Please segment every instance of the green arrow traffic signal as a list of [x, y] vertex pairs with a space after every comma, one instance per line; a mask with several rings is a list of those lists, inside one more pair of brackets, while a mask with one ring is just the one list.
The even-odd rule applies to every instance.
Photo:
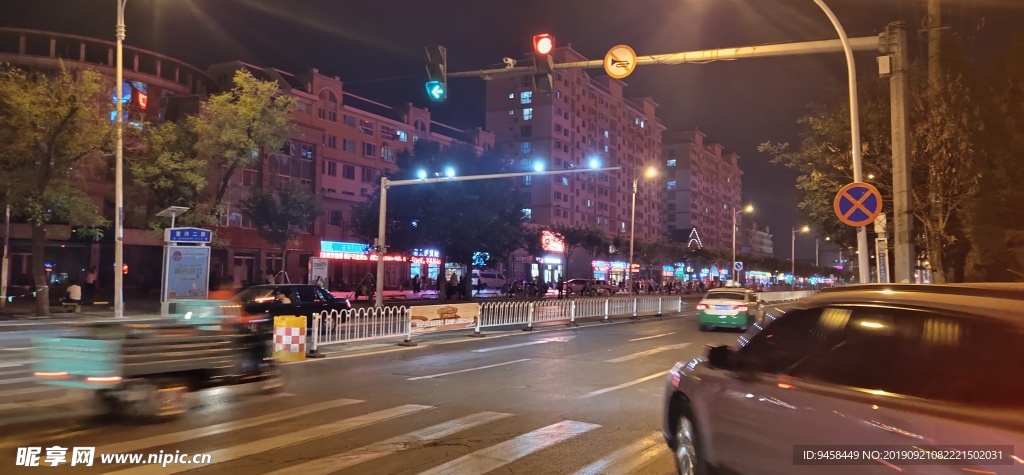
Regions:
[[446, 93], [444, 85], [441, 81], [433, 80], [435, 81], [428, 81], [425, 86], [429, 97], [434, 101], [443, 101], [446, 97]]

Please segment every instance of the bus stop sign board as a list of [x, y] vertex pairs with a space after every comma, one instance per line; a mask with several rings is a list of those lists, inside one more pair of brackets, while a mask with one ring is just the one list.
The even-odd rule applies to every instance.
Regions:
[[871, 184], [860, 182], [854, 182], [843, 187], [836, 196], [834, 203], [834, 210], [838, 218], [845, 224], [856, 227], [865, 226], [873, 222], [882, 211], [882, 198], [880, 192]]

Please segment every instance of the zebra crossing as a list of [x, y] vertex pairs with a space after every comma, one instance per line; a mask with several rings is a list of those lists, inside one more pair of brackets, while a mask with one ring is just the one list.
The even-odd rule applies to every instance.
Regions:
[[[53, 441], [26, 441], [26, 445], [75, 447], [96, 445], [97, 463], [101, 454], [176, 452], [201, 453], [210, 453], [210, 463], [176, 464], [104, 465], [76, 468], [76, 473], [98, 473], [122, 475], [164, 475], [184, 473], [205, 467], [218, 472], [275, 475], [325, 475], [335, 473], [394, 473], [399, 466], [402, 473], [481, 475], [497, 470], [524, 463], [557, 468], [543, 473], [611, 474], [669, 473], [673, 463], [659, 432], [653, 429], [631, 431], [628, 442], [616, 434], [620, 429], [582, 420], [557, 419], [539, 420], [537, 415], [414, 404], [378, 405], [368, 401], [341, 398], [265, 413], [261, 415], [100, 445], [89, 442], [96, 434]], [[447, 444], [460, 450], [430, 452], [431, 448]], [[12, 455], [13, 448], [4, 448], [0, 460]], [[570, 467], [565, 467], [566, 460], [585, 460]], [[15, 467], [27, 473], [27, 467]]]

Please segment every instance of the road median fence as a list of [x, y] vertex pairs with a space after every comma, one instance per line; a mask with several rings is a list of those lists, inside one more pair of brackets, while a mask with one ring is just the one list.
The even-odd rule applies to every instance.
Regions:
[[573, 327], [579, 318], [599, 318], [607, 322], [613, 317], [630, 317], [653, 316], [680, 312], [683, 307], [682, 297], [674, 296], [623, 296], [526, 301], [510, 301], [474, 303], [459, 303], [417, 306], [385, 306], [326, 312], [313, 315], [310, 334], [309, 356], [319, 356], [318, 347], [336, 344], [385, 339], [404, 338], [403, 345], [413, 345], [414, 336], [455, 330], [472, 331], [471, 336], [481, 336], [483, 328], [520, 327], [528, 332], [538, 323], [565, 321]]

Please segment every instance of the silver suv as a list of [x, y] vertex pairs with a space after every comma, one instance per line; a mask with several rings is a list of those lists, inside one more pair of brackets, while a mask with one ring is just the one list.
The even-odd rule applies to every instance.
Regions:
[[[705, 357], [675, 365], [670, 372], [665, 397], [663, 434], [675, 456], [679, 474], [705, 474], [714, 467], [736, 474], [906, 473], [1024, 473], [1024, 460], [1012, 450], [1024, 446], [1024, 284], [950, 285], [901, 285], [856, 285], [823, 291], [797, 304], [796, 308], [756, 326], [739, 340], [738, 347], [709, 347]], [[943, 455], [956, 460], [938, 461], [933, 457]]]

